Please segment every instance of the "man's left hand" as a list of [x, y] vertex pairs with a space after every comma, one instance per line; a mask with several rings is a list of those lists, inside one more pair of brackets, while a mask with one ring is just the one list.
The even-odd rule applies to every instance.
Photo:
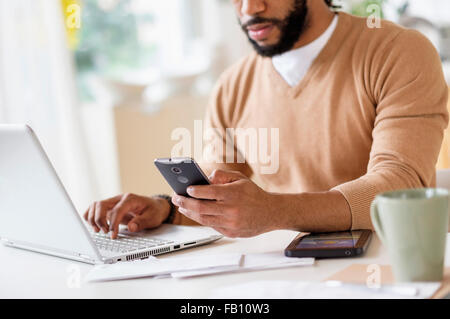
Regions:
[[178, 195], [174, 195], [172, 199], [173, 204], [179, 207], [179, 212], [191, 219], [203, 225], [212, 227], [223, 234], [228, 237], [250, 237], [258, 235], [262, 233], [278, 229], [277, 221], [279, 220], [280, 216], [276, 209], [277, 200], [275, 195], [267, 192], [262, 189], [240, 172], [217, 170], [209, 177], [212, 185], [190, 186], [187, 191], [191, 198]]

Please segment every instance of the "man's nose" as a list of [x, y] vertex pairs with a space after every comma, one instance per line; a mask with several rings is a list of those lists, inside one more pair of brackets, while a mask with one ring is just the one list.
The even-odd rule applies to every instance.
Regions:
[[264, 0], [242, 0], [242, 2], [240, 10], [242, 15], [254, 16], [262, 12], [266, 9], [266, 1]]

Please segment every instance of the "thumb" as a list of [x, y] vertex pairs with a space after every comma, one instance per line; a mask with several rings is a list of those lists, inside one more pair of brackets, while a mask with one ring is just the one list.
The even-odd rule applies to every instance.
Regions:
[[238, 180], [244, 179], [248, 179], [245, 175], [238, 171], [215, 170], [214, 170], [212, 174], [210, 175], [209, 179], [212, 184], [225, 184], [234, 182]]
[[133, 218], [128, 222], [127, 227], [128, 225], [128, 230], [132, 232], [136, 232], [149, 228], [155, 227], [153, 221], [153, 220], [150, 215], [149, 217], [147, 214], [143, 213], [143, 214], [138, 215]]

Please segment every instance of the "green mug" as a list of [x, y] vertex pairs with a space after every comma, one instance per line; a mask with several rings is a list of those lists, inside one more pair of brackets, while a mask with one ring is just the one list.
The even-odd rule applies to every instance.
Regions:
[[394, 277], [397, 282], [418, 282], [441, 281], [443, 277], [445, 253], [449, 217], [448, 210], [449, 191], [444, 189], [413, 189], [388, 192], [377, 195], [371, 206], [371, 219], [378, 236], [387, 248], [393, 271]]

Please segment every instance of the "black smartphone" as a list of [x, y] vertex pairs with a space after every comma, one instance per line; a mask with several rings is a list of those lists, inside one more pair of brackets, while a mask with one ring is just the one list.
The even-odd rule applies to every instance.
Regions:
[[188, 197], [190, 197], [187, 193], [187, 187], [194, 185], [206, 185], [210, 184], [208, 179], [194, 159], [183, 157], [177, 158], [163, 158], [155, 159], [154, 163], [160, 172], [174, 191], [176, 194]]
[[352, 231], [329, 233], [314, 233], [308, 235], [301, 233], [293, 240], [285, 250], [285, 255], [289, 257], [302, 257], [329, 258], [352, 257], [362, 255], [367, 250], [372, 234], [372, 230], [358, 230], [356, 231]]

